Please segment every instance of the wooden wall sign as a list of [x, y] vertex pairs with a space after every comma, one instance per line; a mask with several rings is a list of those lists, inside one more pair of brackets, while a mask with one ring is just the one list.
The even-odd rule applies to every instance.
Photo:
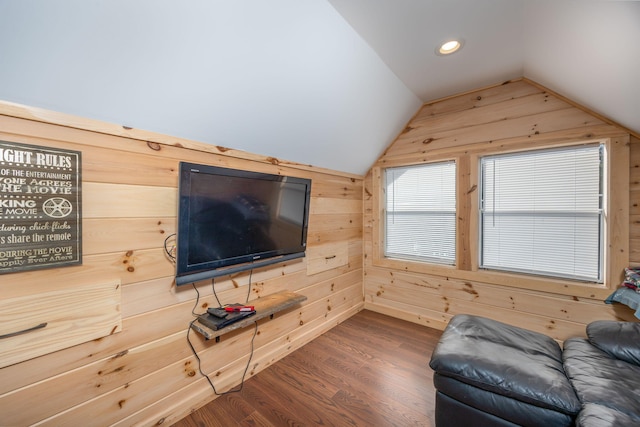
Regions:
[[81, 152], [0, 141], [0, 274], [29, 270], [82, 264], [81, 204]]

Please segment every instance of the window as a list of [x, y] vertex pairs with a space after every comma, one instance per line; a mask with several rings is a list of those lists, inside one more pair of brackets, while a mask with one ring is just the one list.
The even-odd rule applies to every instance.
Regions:
[[549, 149], [491, 156], [481, 158], [480, 197], [480, 268], [528, 273], [598, 282], [603, 281], [603, 159], [604, 145], [584, 145], [559, 149]]
[[456, 165], [454, 161], [443, 162], [385, 169], [384, 184], [386, 197], [385, 204], [385, 223], [384, 256], [388, 257], [448, 264], [454, 264], [456, 255]]

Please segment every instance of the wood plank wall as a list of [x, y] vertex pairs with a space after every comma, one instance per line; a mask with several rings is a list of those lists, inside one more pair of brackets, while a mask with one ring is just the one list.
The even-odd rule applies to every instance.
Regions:
[[[640, 148], [637, 137], [625, 130], [528, 80], [522, 79], [453, 97], [424, 105], [410, 122], [404, 131], [380, 158], [365, 178], [364, 222], [365, 272], [365, 308], [436, 328], [443, 329], [454, 314], [463, 313], [481, 315], [542, 332], [558, 340], [577, 335], [584, 335], [584, 325], [595, 319], [636, 320], [629, 308], [604, 304], [602, 299], [621, 283], [614, 279], [621, 276], [624, 264], [640, 265]], [[594, 141], [608, 138], [624, 146], [631, 140], [631, 168], [628, 176], [623, 172], [613, 191], [623, 198], [615, 203], [629, 219], [629, 227], [615, 227], [611, 239], [620, 249], [621, 256], [615, 254], [611, 283], [597, 289], [579, 286], [567, 287], [542, 281], [529, 285], [531, 278], [511, 275], [508, 282], [501, 276], [478, 272], [477, 262], [469, 252], [478, 230], [470, 228], [466, 219], [477, 213], [477, 202], [459, 195], [474, 191], [470, 178], [477, 174], [477, 168], [470, 159], [481, 154], [509, 150], [560, 145], [577, 141]], [[458, 264], [450, 270], [434, 268], [416, 269], [406, 263], [386, 263], [380, 260], [381, 198], [379, 176], [384, 167], [412, 164], [456, 157], [461, 178], [458, 184], [458, 211], [466, 220], [457, 222], [462, 236], [458, 245]], [[629, 208], [626, 203], [626, 180], [629, 180]], [[623, 258], [628, 245], [631, 249], [630, 259]]]
[[[248, 378], [363, 308], [362, 281], [362, 177], [294, 164], [285, 161], [55, 113], [0, 102], [0, 140], [82, 151], [84, 265], [0, 276], [0, 298], [7, 293], [34, 296], [64, 286], [76, 286], [113, 279], [121, 283], [122, 332], [0, 369], [0, 425], [95, 426], [169, 425], [215, 397], [206, 379], [197, 372], [197, 362], [185, 339], [193, 308], [199, 313], [215, 302], [210, 281], [196, 284], [201, 297], [196, 308], [196, 291], [189, 285], [176, 289], [173, 276], [174, 268], [164, 253], [163, 242], [176, 228], [178, 161], [186, 161], [312, 178], [312, 195], [307, 258], [253, 271], [217, 279], [215, 287], [222, 302], [243, 301], [248, 292], [252, 299], [284, 290], [301, 293], [309, 299], [300, 307], [259, 321]], [[210, 375], [219, 392], [238, 385], [249, 359], [253, 327], [226, 334], [218, 343], [204, 341], [196, 332], [189, 335], [202, 361], [202, 370]], [[309, 258], [333, 260], [307, 270]], [[76, 310], [72, 303], [66, 309]]]

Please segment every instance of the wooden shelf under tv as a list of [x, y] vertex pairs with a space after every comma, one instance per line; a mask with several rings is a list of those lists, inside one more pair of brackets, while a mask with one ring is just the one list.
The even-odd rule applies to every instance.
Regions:
[[193, 322], [191, 328], [203, 335], [207, 340], [214, 339], [218, 341], [220, 336], [235, 330], [243, 328], [252, 324], [257, 321], [266, 317], [272, 317], [276, 313], [285, 310], [301, 303], [307, 299], [306, 296], [297, 294], [293, 292], [284, 291], [265, 296], [249, 302], [255, 307], [255, 315], [250, 316], [217, 330], [211, 329], [197, 321]]

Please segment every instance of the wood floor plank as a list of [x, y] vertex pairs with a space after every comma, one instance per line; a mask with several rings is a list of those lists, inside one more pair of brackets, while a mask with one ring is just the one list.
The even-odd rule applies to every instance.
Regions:
[[272, 427], [275, 425], [271, 423], [258, 412], [255, 412], [248, 417], [242, 420], [239, 424], [240, 426], [255, 427]]
[[[259, 413], [253, 405], [239, 393], [229, 393], [226, 399], [228, 404], [221, 408], [220, 409], [220, 413], [215, 413], [221, 426], [232, 424], [236, 420], [243, 420], [252, 419], [255, 415]], [[207, 412], [211, 413], [211, 411], [200, 411], [203, 412]], [[219, 424], [215, 424], [216, 427]]]
[[[264, 375], [257, 381], [254, 381], [241, 392], [244, 398], [250, 401], [260, 402], [256, 408], [262, 416], [268, 420], [275, 426], [303, 426], [306, 424], [296, 421], [297, 416], [316, 424], [317, 418], [306, 406], [301, 407], [299, 413], [294, 412], [299, 409], [297, 403], [291, 397], [290, 389], [279, 384], [270, 384], [270, 372], [263, 371]], [[285, 389], [288, 392], [280, 392]], [[223, 396], [222, 400], [226, 400]]]
[[176, 423], [175, 427], [259, 426], [264, 427], [297, 426], [371, 426], [375, 427], [396, 426], [434, 426], [435, 392], [432, 375], [428, 362], [442, 332], [440, 331], [366, 310], [358, 313], [245, 382], [241, 392], [228, 394], [218, 398]]

